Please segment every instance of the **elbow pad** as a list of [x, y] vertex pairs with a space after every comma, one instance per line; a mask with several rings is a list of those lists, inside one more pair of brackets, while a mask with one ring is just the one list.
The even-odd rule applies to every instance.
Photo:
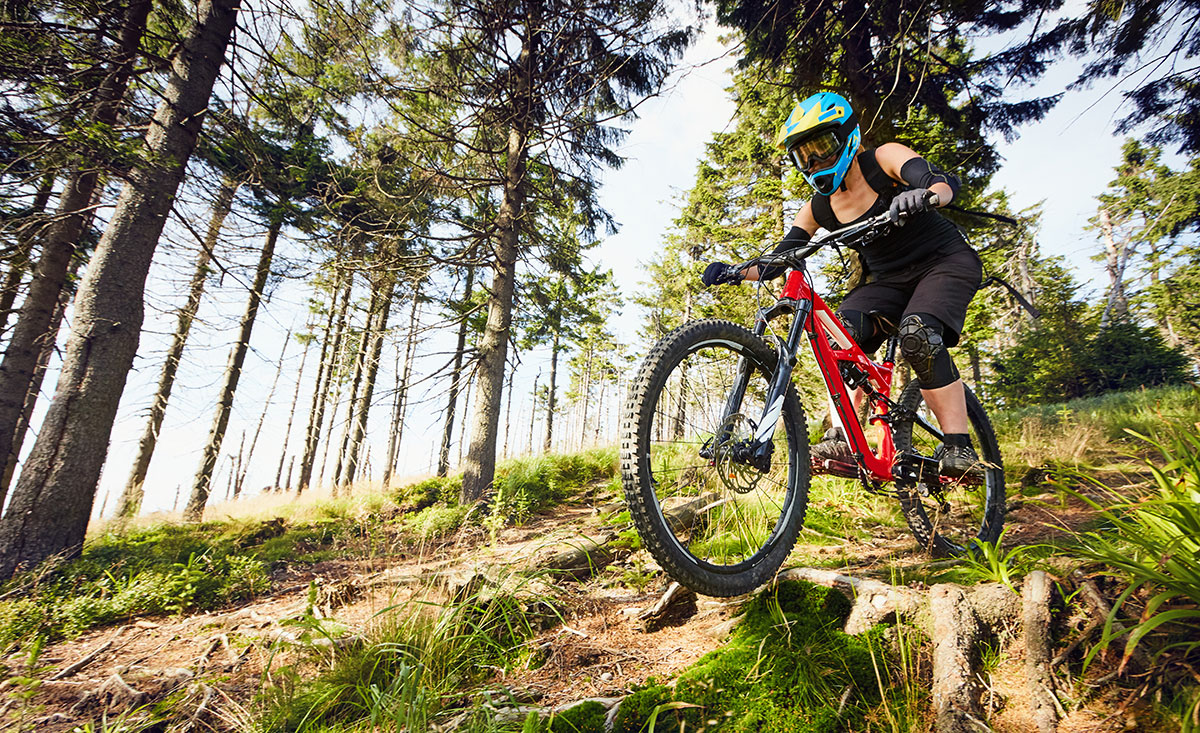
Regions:
[[[935, 183], [944, 183], [950, 187], [954, 198], [958, 195], [961, 183], [957, 177], [943, 171], [935, 165], [920, 157], [916, 157], [905, 162], [901, 169], [901, 176], [905, 182], [915, 187], [928, 189]], [[941, 202], [942, 205], [949, 202]]]
[[[772, 254], [777, 254], [797, 248], [810, 241], [811, 235], [799, 226], [792, 226], [788, 233], [773, 249]], [[784, 274], [786, 268], [779, 266], [760, 268], [759, 279], [764, 280], [774, 279]]]

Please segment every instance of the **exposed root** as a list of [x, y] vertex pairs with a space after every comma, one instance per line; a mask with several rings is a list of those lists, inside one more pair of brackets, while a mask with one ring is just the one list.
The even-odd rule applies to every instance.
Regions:
[[1031, 706], [1031, 717], [1039, 733], [1056, 733], [1058, 726], [1058, 703], [1053, 691], [1054, 680], [1051, 674], [1050, 661], [1050, 601], [1052, 588], [1049, 576], [1042, 570], [1031, 572], [1026, 578], [1022, 592], [1026, 682]]
[[788, 580], [801, 580], [842, 591], [855, 603], [845, 626], [845, 633], [860, 634], [892, 616], [917, 616], [928, 607], [928, 598], [922, 592], [873, 580], [856, 578], [832, 571], [810, 568], [790, 568], [779, 573], [776, 578], [776, 582]]
[[697, 596], [695, 592], [682, 586], [677, 582], [672, 582], [666, 591], [652, 607], [641, 612], [638, 616], [643, 631], [652, 632], [660, 628], [675, 619], [686, 619], [697, 612], [696, 600]]
[[984, 715], [980, 702], [981, 691], [975, 670], [978, 659], [976, 645], [981, 631], [979, 622], [968, 601], [966, 590], [956, 585], [940, 584], [930, 588], [929, 597], [932, 637], [934, 641], [932, 694], [936, 725], [938, 733], [976, 733], [990, 729], [982, 722]]
[[48, 678], [51, 681], [56, 681], [72, 676], [87, 666], [98, 658], [110, 648], [114, 644], [112, 638], [79, 659]]

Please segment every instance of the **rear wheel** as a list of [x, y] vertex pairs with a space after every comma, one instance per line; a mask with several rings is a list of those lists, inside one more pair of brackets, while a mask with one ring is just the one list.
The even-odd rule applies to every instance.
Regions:
[[[1004, 474], [999, 447], [986, 413], [970, 389], [965, 386], [970, 440], [981, 460], [976, 470], [957, 481], [942, 481], [938, 477], [923, 475], [919, 482], [899, 482], [897, 488], [903, 512], [911, 530], [922, 547], [936, 556], [955, 556], [967, 553], [976, 542], [994, 543], [999, 538], [1003, 525], [1005, 506]], [[926, 457], [936, 457], [940, 443], [912, 419], [896, 421], [893, 435], [897, 453], [914, 452]], [[902, 411], [917, 415], [936, 427], [938, 421], [924, 401], [916, 381], [907, 384], [898, 402]]]
[[[707, 320], [686, 324], [664, 338], [648, 355], [632, 384], [624, 414], [621, 458], [622, 478], [631, 514], [648, 550], [671, 577], [699, 592], [719, 597], [747, 593], [771, 579], [790, 552], [804, 520], [809, 482], [808, 444], [804, 415], [793, 388], [789, 387], [779, 410], [772, 412], [775, 430], [769, 460], [754, 465], [737, 452], [761, 432], [766, 396], [776, 361], [775, 352], [749, 330], [727, 321]], [[743, 400], [732, 416], [726, 417], [726, 404], [742, 357], [749, 366], [749, 382]]]

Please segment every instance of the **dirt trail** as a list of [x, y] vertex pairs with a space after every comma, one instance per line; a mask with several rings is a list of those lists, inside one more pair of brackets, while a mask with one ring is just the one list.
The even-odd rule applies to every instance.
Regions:
[[[561, 506], [521, 527], [504, 529], [493, 540], [479, 527], [465, 528], [446, 540], [420, 547], [401, 558], [330, 561], [276, 571], [273, 593], [235, 608], [189, 616], [145, 618], [88, 632], [76, 640], [47, 645], [31, 671], [19, 654], [3, 660], [8, 669], [41, 682], [7, 682], [0, 695], [0, 729], [35, 729], [41, 733], [69, 732], [80, 724], [171, 697], [178, 709], [195, 710], [194, 730], [238, 729], [250, 720], [256, 694], [286, 665], [311, 652], [311, 645], [297, 645], [298, 628], [289, 623], [310, 613], [342, 623], [353, 637], [368, 634], [383, 611], [416, 596], [437, 601], [476, 575], [514, 573], [577, 540], [603, 532], [597, 508], [578, 503]], [[617, 562], [597, 579], [555, 582], [552, 588], [565, 619], [529, 642], [539, 653], [540, 668], [515, 670], [493, 681], [522, 700], [548, 706], [588, 697], [619, 696], [652, 676], [664, 681], [720, 645], [732, 627], [738, 600], [700, 598], [684, 615], [648, 632], [638, 614], [658, 601], [669, 582], [644, 551]], [[1017, 500], [1008, 516], [1009, 536], [1023, 543], [1042, 541], [1065, 526], [1085, 521], [1088, 513], [1079, 502], [1060, 507], [1056, 497]], [[893, 529], [865, 541], [845, 540], [834, 548], [840, 556], [858, 558], [848, 573], [879, 571], [881, 561], [903, 565], [926, 563], [910, 537]], [[1008, 649], [1014, 666], [1002, 662], [995, 672], [994, 700], [1011, 699], [1011, 704], [997, 704], [996, 731], [1028, 731], [1028, 719], [1019, 712], [1019, 693], [1005, 688], [1005, 677], [1019, 674], [1020, 649]], [[809, 558], [829, 552], [828, 537], [813, 537], [821, 542], [797, 548]], [[1123, 730], [1125, 724], [1093, 723], [1079, 728], [1064, 726], [1063, 730]], [[311, 582], [319, 589], [316, 606], [309, 607]]]

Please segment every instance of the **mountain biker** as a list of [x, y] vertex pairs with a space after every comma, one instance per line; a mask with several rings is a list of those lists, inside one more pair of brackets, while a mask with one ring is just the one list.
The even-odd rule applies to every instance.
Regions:
[[[982, 263], [956, 226], [940, 215], [930, 201], [935, 194], [938, 208], [951, 202], [960, 187], [957, 178], [940, 170], [903, 144], [890, 142], [873, 149], [860, 149], [861, 134], [856, 115], [847, 100], [837, 93], [821, 92], [799, 102], [781, 127], [777, 142], [817, 194], [794, 217], [793, 226], [774, 251], [782, 252], [804, 245], [820, 227], [831, 231], [888, 211], [897, 225], [888, 233], [858, 248], [870, 279], [849, 292], [836, 313], [866, 354], [874, 353], [890, 334], [900, 332], [900, 349], [919, 382], [925, 402], [934, 413], [945, 436], [938, 453], [940, 471], [945, 476], [962, 477], [980, 461], [969, 439], [964, 386], [947, 348], [957, 345], [963, 328], [967, 307], [982, 281]], [[779, 277], [783, 268], [739, 270], [723, 262], [710, 262], [702, 276], [704, 286]], [[818, 459], [848, 460], [851, 450], [840, 427], [834, 427], [810, 451]]]

